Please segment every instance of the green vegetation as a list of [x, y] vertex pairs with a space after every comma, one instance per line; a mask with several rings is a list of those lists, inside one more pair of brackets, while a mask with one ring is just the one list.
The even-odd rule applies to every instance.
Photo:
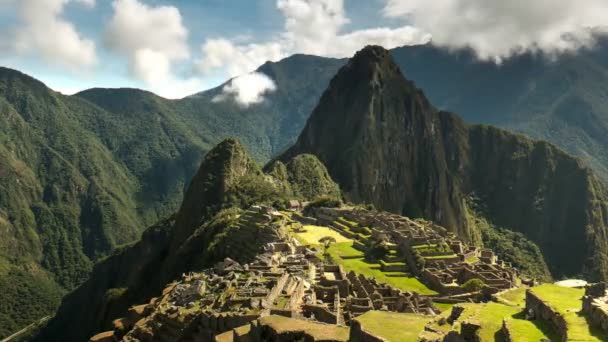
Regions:
[[297, 156], [289, 161], [286, 165], [287, 170], [288, 180], [295, 196], [299, 198], [312, 199], [320, 195], [326, 196], [329, 198], [335, 198], [339, 199], [341, 195], [338, 185], [331, 179], [325, 166], [319, 160], [316, 156], [309, 154], [303, 154]]
[[606, 341], [608, 336], [599, 329], [590, 326], [584, 316], [579, 313], [582, 307], [582, 297], [584, 293], [584, 289], [568, 288], [552, 284], [544, 284], [531, 288], [530, 291], [548, 305], [554, 310], [562, 315], [566, 321], [568, 329], [568, 340], [577, 341]]
[[498, 301], [503, 304], [514, 306], [518, 306], [522, 308], [525, 307], [525, 297], [527, 289], [523, 287], [521, 288], [514, 289], [502, 292], [497, 296]]
[[405, 313], [399, 313], [379, 311], [370, 311], [356, 318], [361, 325], [362, 329], [376, 336], [379, 336], [391, 342], [410, 341], [417, 341], [419, 336], [423, 331], [430, 318], [429, 316]]
[[469, 292], [474, 292], [482, 290], [486, 285], [482, 280], [475, 278], [469, 280], [460, 286], [464, 289]]
[[[16, 264], [35, 260], [52, 273], [54, 281], [67, 290], [73, 289], [86, 278], [94, 262], [110, 254], [116, 247], [136, 241], [144, 228], [172, 214], [180, 205], [184, 190], [197, 170], [204, 155], [214, 145], [227, 136], [237, 136], [247, 144], [258, 162], [264, 162], [293, 141], [332, 74], [342, 64], [339, 60], [295, 67], [299, 57], [285, 62], [268, 64], [263, 67], [284, 90], [299, 93], [289, 99], [269, 102], [262, 106], [251, 106], [246, 110], [252, 115], [241, 115], [244, 110], [232, 101], [214, 103], [213, 96], [202, 94], [177, 101], [163, 99], [151, 93], [135, 89], [91, 89], [69, 97], [52, 91], [40, 82], [13, 70], [0, 67], [0, 217], [0, 230], [10, 232], [0, 240], [0, 254]], [[327, 72], [327, 78], [312, 77], [319, 72]], [[315, 70], [294, 76], [290, 71]], [[242, 184], [250, 189], [261, 190], [254, 184]], [[30, 322], [39, 318], [33, 310]], [[309, 171], [322, 172], [318, 167]], [[235, 198], [246, 202], [249, 198]], [[0, 331], [6, 321], [1, 320]]]
[[332, 208], [339, 207], [342, 205], [342, 201], [339, 199], [334, 197], [328, 196], [321, 196], [316, 198], [312, 201], [303, 209], [305, 213], [309, 210], [313, 208], [326, 207]]
[[[455, 114], [437, 110], [415, 84], [404, 77], [390, 52], [378, 47], [367, 47], [359, 52], [332, 80], [329, 90], [312, 113], [295, 145], [288, 149], [279, 159], [288, 160], [297, 154], [310, 153], [321, 156], [331, 175], [340, 184], [349, 201], [372, 202], [381, 210], [400, 213], [410, 217], [427, 219], [449, 228], [465, 241], [481, 244], [481, 232], [472, 212], [493, 224], [523, 234], [511, 237], [513, 249], [498, 251], [528, 272], [545, 278], [548, 273], [529, 240], [537, 244], [553, 276], [582, 274], [588, 278], [608, 279], [608, 223], [601, 219], [608, 210], [608, 188], [578, 160], [547, 142], [535, 140], [486, 125], [468, 125]], [[366, 87], [373, 81], [370, 75], [382, 75], [383, 83], [378, 87]], [[477, 197], [479, 206], [473, 206], [464, 198]], [[394, 102], [394, 98], [408, 98], [408, 103]], [[437, 133], [445, 138], [439, 143], [433, 138]], [[472, 95], [471, 99], [478, 102], [479, 96]], [[404, 121], [406, 126], [393, 124]]]
[[388, 255], [390, 250], [389, 249], [388, 245], [384, 242], [380, 241], [379, 243], [375, 241], [368, 247], [365, 254], [366, 256], [369, 260], [380, 260], [387, 256]]
[[520, 308], [510, 306], [498, 303], [490, 302], [485, 304], [475, 304], [469, 303], [465, 304], [461, 304], [465, 309], [458, 321], [462, 322], [468, 320], [476, 321], [480, 323], [481, 327], [479, 334], [481, 341], [504, 341], [501, 331], [503, 319], [507, 319], [514, 341], [540, 341], [554, 335], [548, 326], [541, 322], [525, 320], [524, 315]]
[[455, 304], [449, 303], [442, 303], [434, 302], [434, 306], [443, 312], [450, 311], [454, 305]]
[[354, 248], [350, 242], [335, 243], [329, 247], [328, 252], [332, 259], [342, 265], [347, 272], [352, 271], [365, 275], [367, 277], [373, 277], [378, 281], [383, 282], [405, 291], [417, 292], [424, 295], [431, 295], [437, 293], [430, 289], [423, 284], [415, 277], [404, 276], [396, 272], [381, 272], [379, 264], [367, 261], [365, 259], [364, 253]]
[[520, 233], [496, 227], [488, 223], [486, 220], [477, 218], [477, 224], [480, 229], [483, 244], [494, 251], [500, 259], [511, 263], [514, 267], [518, 268], [523, 275], [536, 278], [541, 281], [551, 281], [551, 275], [539, 247]]
[[31, 272], [15, 267], [4, 274], [0, 275], [0, 314], [0, 336], [7, 336], [30, 324], [33, 317], [41, 318], [48, 315], [52, 315], [59, 304], [64, 291], [42, 271]]
[[295, 236], [302, 244], [307, 245], [316, 245], [320, 244], [319, 240], [325, 237], [331, 237], [335, 239], [337, 243], [348, 242], [353, 242], [334, 230], [327, 227], [308, 225], [303, 225], [304, 232], [292, 232], [291, 234]]
[[423, 255], [425, 254], [442, 253], [448, 253], [453, 254], [453, 253], [452, 249], [445, 243], [443, 243], [438, 245], [436, 244], [417, 245], [411, 247]]

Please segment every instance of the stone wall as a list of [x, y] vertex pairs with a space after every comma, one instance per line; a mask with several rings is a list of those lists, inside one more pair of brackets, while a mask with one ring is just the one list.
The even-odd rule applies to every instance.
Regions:
[[363, 329], [361, 325], [357, 320], [352, 320], [351, 325], [349, 341], [358, 342], [387, 342], [389, 341], [379, 336], [375, 336], [368, 332]]
[[302, 307], [303, 312], [308, 316], [312, 314], [317, 321], [330, 324], [337, 324], [338, 318], [334, 313], [330, 312], [326, 306], [320, 305], [305, 304]]
[[259, 315], [250, 315], [228, 314], [210, 314], [206, 315], [201, 315], [198, 323], [200, 327], [206, 330], [210, 330], [216, 332], [224, 332], [246, 324], [250, 322], [259, 318]]
[[561, 341], [567, 341], [567, 325], [565, 319], [560, 313], [556, 312], [548, 305], [530, 291], [530, 290], [526, 290], [526, 312], [534, 319], [541, 319], [550, 322], [558, 335]]
[[518, 341], [514, 341], [511, 335], [511, 333], [509, 329], [509, 324], [507, 320], [505, 319], [503, 319], [503, 321], [501, 330], [505, 342], [516, 342]]
[[585, 289], [585, 295], [583, 298], [582, 311], [587, 317], [591, 324], [605, 331], [608, 331], [608, 296], [606, 296], [606, 291], [607, 287], [606, 283], [589, 284]]

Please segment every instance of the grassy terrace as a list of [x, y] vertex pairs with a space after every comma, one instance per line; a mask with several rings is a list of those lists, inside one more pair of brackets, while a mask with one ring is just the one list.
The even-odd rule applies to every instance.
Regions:
[[426, 259], [431, 260], [448, 259], [453, 258], [458, 256], [455, 254], [448, 254], [448, 255], [430, 256], [422, 256]]
[[305, 225], [304, 228], [305, 232], [301, 233], [293, 233], [293, 234], [299, 242], [305, 245], [319, 245], [319, 240], [324, 237], [333, 237], [337, 243], [346, 242], [350, 242], [352, 241], [334, 230], [327, 227], [309, 225]]
[[423, 331], [426, 324], [430, 321], [431, 317], [422, 315], [403, 313], [386, 312], [382, 311], [370, 311], [356, 318], [360, 323], [363, 329], [368, 332], [392, 342], [411, 341], [417, 341], [419, 336]]
[[347, 272], [352, 271], [362, 274], [368, 277], [373, 277], [378, 281], [383, 282], [405, 291], [410, 291], [417, 292], [424, 295], [432, 295], [437, 293], [430, 289], [414, 277], [403, 276], [403, 273], [395, 272], [384, 272], [380, 270], [380, 264], [366, 261], [362, 252], [352, 247], [352, 242], [343, 242], [331, 245], [328, 251], [334, 262], [341, 264]]
[[607, 341], [608, 337], [599, 330], [589, 326], [584, 316], [579, 313], [582, 306], [582, 297], [584, 293], [583, 289], [568, 288], [559, 286], [552, 284], [545, 284], [529, 289], [532, 293], [541, 299], [553, 309], [563, 315], [568, 327], [568, 340], [577, 341]]
[[262, 325], [268, 325], [279, 334], [294, 332], [304, 332], [316, 341], [348, 341], [349, 335], [349, 328], [334, 325], [310, 322], [310, 321], [295, 319], [274, 315], [259, 318]]
[[[504, 341], [504, 337], [501, 331], [503, 318], [507, 320], [510, 331], [513, 336], [513, 340], [519, 342], [537, 342], [544, 339], [559, 340], [552, 328], [548, 323], [541, 321], [529, 321], [525, 319], [524, 311], [525, 305], [525, 289], [515, 289], [501, 294], [498, 298], [500, 302], [478, 303], [469, 303], [459, 304], [465, 308], [465, 310], [457, 321], [452, 325], [447, 324], [439, 325], [438, 322], [441, 317], [446, 318], [450, 316], [450, 311], [446, 310], [431, 323], [429, 327], [434, 330], [446, 332], [450, 330], [454, 330], [459, 331], [461, 323], [465, 321], [473, 321], [478, 322], [481, 326], [479, 333], [482, 341]], [[449, 308], [439, 304], [435, 304], [442, 310]]]
[[423, 295], [433, 295], [438, 293], [430, 289], [416, 278], [401, 272], [383, 272], [380, 268], [380, 264], [367, 261], [365, 259], [364, 253], [358, 250], [353, 247], [353, 240], [345, 237], [334, 229], [326, 227], [308, 225], [303, 228], [307, 231], [302, 233], [291, 231], [291, 234], [301, 243], [307, 245], [315, 245], [320, 247], [318, 240], [326, 236], [330, 236], [336, 239], [336, 243], [331, 245], [328, 252], [333, 261], [342, 265], [346, 272], [354, 271], [355, 273], [362, 274], [367, 277], [372, 277], [379, 281], [390, 285], [405, 291], [417, 292]]
[[466, 308], [459, 321], [472, 320], [477, 321], [482, 325], [479, 334], [482, 341], [502, 341], [503, 337], [501, 331], [503, 318], [507, 320], [514, 341], [540, 341], [547, 338], [557, 341], [551, 328], [545, 323], [541, 321], [529, 321], [525, 319], [525, 315], [521, 308], [493, 302], [482, 304], [461, 304]]

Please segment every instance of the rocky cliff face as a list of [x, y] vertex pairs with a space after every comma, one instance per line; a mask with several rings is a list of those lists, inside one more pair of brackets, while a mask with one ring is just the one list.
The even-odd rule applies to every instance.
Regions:
[[596, 177], [578, 161], [548, 143], [533, 141], [524, 137], [486, 126], [469, 126], [453, 114], [436, 110], [413, 83], [406, 80], [388, 52], [381, 47], [368, 47], [357, 53], [336, 75], [313, 112], [296, 144], [278, 159], [286, 161], [301, 153], [313, 153], [326, 165], [331, 175], [340, 185], [346, 197], [353, 202], [371, 202], [380, 208], [410, 216], [422, 216], [448, 227], [470, 241], [479, 240], [479, 231], [475, 225], [474, 215], [482, 215], [493, 224], [522, 232], [540, 246], [554, 275], [585, 273], [592, 277], [608, 278], [607, 239], [606, 190]]

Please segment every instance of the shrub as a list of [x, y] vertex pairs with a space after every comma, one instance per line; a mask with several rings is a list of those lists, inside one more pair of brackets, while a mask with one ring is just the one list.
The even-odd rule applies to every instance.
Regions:
[[313, 201], [308, 204], [304, 209], [305, 212], [308, 212], [310, 209], [315, 208], [325, 207], [332, 208], [337, 208], [341, 206], [343, 202], [339, 199], [334, 197], [328, 196], [321, 196], [319, 197], [318, 197]]
[[485, 287], [486, 285], [483, 281], [477, 278], [473, 278], [461, 285], [461, 289], [462, 288], [469, 292], [474, 292], [479, 291]]
[[379, 260], [383, 258], [389, 253], [389, 249], [386, 243], [382, 241], [378, 242], [374, 242], [370, 248], [367, 251], [366, 255], [369, 259], [374, 260]]

